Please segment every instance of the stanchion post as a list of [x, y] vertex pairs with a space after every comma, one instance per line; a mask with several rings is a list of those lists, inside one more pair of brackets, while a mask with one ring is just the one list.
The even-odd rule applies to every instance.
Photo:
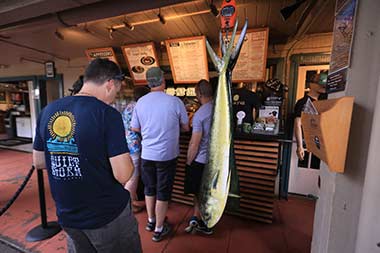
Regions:
[[35, 227], [27, 233], [26, 238], [27, 241], [32, 242], [44, 240], [52, 237], [58, 233], [62, 230], [58, 223], [56, 222], [47, 222], [46, 205], [44, 187], [43, 170], [41, 169], [37, 169], [38, 190], [39, 192], [40, 211], [41, 217], [41, 225], [39, 225]]
[[45, 196], [44, 185], [43, 173], [42, 169], [37, 169], [37, 175], [38, 185], [39, 197], [41, 220], [41, 224], [42, 228], [47, 228], [47, 223], [46, 204]]

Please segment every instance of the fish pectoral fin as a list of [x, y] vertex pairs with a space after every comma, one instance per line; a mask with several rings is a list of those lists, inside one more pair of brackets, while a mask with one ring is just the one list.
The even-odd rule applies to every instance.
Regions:
[[215, 175], [212, 181], [212, 189], [216, 189], [217, 187], [218, 180], [219, 176], [219, 170]]

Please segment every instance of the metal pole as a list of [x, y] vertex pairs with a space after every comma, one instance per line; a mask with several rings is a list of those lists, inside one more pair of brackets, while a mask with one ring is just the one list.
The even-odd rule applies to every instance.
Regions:
[[39, 192], [40, 213], [41, 215], [41, 225], [43, 229], [47, 228], [47, 222], [46, 205], [44, 188], [44, 184], [43, 173], [42, 169], [37, 169], [38, 188]]

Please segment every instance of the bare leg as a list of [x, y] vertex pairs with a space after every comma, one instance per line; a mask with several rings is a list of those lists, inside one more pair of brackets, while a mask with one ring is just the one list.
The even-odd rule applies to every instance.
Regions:
[[148, 216], [148, 218], [152, 219], [156, 217], [155, 209], [156, 203], [156, 196], [145, 196], [147, 210]]
[[193, 199], [194, 205], [194, 209], [193, 216], [200, 218], [199, 204], [198, 200], [196, 196], [194, 196], [194, 201]]
[[160, 228], [163, 226], [166, 215], [168, 208], [168, 201], [163, 201], [157, 200], [156, 207], [156, 228]]

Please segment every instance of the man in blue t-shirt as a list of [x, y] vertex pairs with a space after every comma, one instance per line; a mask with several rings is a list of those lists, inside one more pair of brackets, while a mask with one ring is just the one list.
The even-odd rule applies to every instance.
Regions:
[[201, 183], [202, 174], [205, 166], [208, 161], [208, 152], [210, 135], [210, 131], [213, 109], [213, 92], [212, 87], [207, 80], [200, 80], [195, 88], [197, 98], [202, 105], [196, 112], [193, 117], [192, 126], [193, 127], [191, 139], [189, 145], [187, 156], [187, 160], [185, 172], [185, 179], [184, 190], [185, 194], [194, 194], [194, 208], [193, 215], [189, 222], [189, 226], [185, 231], [190, 232], [194, 228], [198, 231], [208, 235], [213, 234], [212, 230], [208, 228], [200, 218], [198, 195]]
[[113, 101], [122, 83], [124, 76], [117, 65], [111, 61], [104, 59], [94, 59], [85, 70], [83, 87], [78, 94], [57, 100], [45, 107], [39, 116], [33, 148], [33, 163], [38, 168], [47, 168], [51, 192], [56, 204], [58, 220], [68, 236], [68, 252], [141, 252], [141, 246], [137, 222], [131, 211], [130, 198], [129, 192], [124, 189], [124, 185], [129, 179], [133, 172], [133, 166], [125, 139], [123, 122], [120, 113], [108, 105]]
[[171, 229], [168, 223], [164, 223], [173, 186], [176, 168], [177, 157], [179, 154], [179, 138], [180, 130], [185, 131], [189, 131], [188, 118], [185, 106], [179, 98], [165, 94], [164, 90], [165, 86], [165, 81], [162, 70], [158, 67], [153, 67], [147, 70], [146, 76], [151, 92], [140, 98], [135, 107], [133, 113], [131, 125], [133, 131], [141, 132], [142, 137], [141, 172], [142, 179], [144, 183], [144, 191], [148, 215], [148, 222], [145, 230], [154, 231], [152, 240], [156, 242], [161, 241], [165, 235], [169, 233]]

